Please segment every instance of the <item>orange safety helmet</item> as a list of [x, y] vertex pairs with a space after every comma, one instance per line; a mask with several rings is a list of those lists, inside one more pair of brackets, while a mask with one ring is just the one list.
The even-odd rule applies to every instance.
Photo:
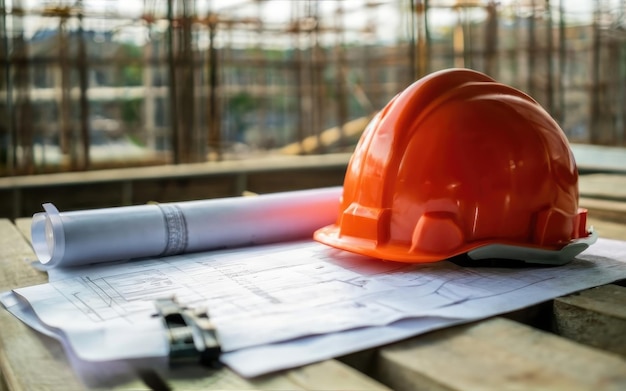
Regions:
[[500, 258], [552, 264], [566, 263], [596, 240], [597, 234], [586, 229], [586, 210], [578, 208], [578, 172], [568, 141], [559, 126], [537, 102], [521, 91], [500, 83], [481, 73], [467, 69], [449, 69], [430, 74], [414, 83], [394, 98], [375, 116], [362, 135], [347, 168], [338, 220], [336, 224], [319, 229], [313, 236], [316, 240], [334, 247], [381, 259], [415, 263], [439, 261], [464, 253], [473, 259]]

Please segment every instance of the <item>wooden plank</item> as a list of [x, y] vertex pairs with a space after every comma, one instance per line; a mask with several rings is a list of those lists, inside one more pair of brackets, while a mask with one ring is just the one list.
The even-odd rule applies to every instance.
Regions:
[[572, 143], [570, 146], [574, 155], [580, 172], [611, 172], [626, 173], [626, 148], [584, 144], [580, 144]]
[[[33, 331], [6, 311], [0, 310], [0, 370], [9, 390], [49, 389], [54, 390], [82, 390], [88, 388], [77, 379], [70, 368], [61, 345], [56, 341]], [[319, 363], [250, 380], [242, 378], [227, 368], [209, 373], [206, 369], [180, 368], [172, 371], [166, 380], [174, 389], [195, 390], [223, 389], [228, 390], [256, 389], [261, 390], [313, 390], [336, 389], [367, 390], [389, 390], [385, 386], [348, 366], [335, 360], [328, 360]], [[27, 262], [36, 258], [26, 238], [30, 238], [30, 218], [17, 220], [18, 228], [6, 219], [0, 219], [0, 292], [13, 288], [47, 282], [47, 275], [30, 267]], [[116, 386], [117, 390], [147, 390], [151, 389], [138, 380]]]
[[[84, 388], [69, 370], [62, 348], [58, 343], [33, 331], [5, 310], [0, 308], [0, 370], [9, 390], [52, 389], [77, 390]], [[29, 266], [27, 262], [36, 259], [33, 251], [29, 245], [11, 222], [5, 219], [0, 219], [0, 270], [0, 291], [47, 282], [47, 275]]]
[[26, 218], [20, 218], [15, 220], [14, 223], [17, 229], [22, 235], [23, 237], [29, 244], [32, 243], [31, 232], [31, 228], [32, 218], [28, 217], [24, 217]]
[[626, 287], [615, 285], [605, 285], [560, 298], [554, 299], [554, 321], [555, 333], [578, 342], [618, 354], [626, 359]]
[[85, 388], [70, 370], [61, 345], [55, 341], [39, 334], [29, 328], [5, 310], [0, 308], [0, 323], [2, 327], [0, 331], [0, 370], [7, 384], [7, 389], [14, 390], [34, 390], [38, 389], [53, 390], [57, 389], [70, 390], [81, 390]]
[[[60, 210], [75, 210], [133, 204], [142, 204], [148, 201], [167, 202], [240, 195], [242, 188], [261, 193], [316, 187], [340, 185], [351, 153], [325, 154], [324, 155], [256, 157], [244, 160], [103, 170], [0, 178], [0, 216], [15, 218], [41, 211], [41, 202], [55, 202]], [[624, 176], [616, 175], [597, 174], [580, 176], [581, 194], [608, 199], [624, 199]]]
[[377, 359], [375, 377], [395, 390], [525, 390], [589, 390], [593, 389], [612, 390], [626, 390], [626, 362], [615, 355], [605, 353], [503, 318], [493, 318], [480, 322], [438, 331], [381, 349]]
[[590, 198], [596, 198], [620, 201], [626, 201], [626, 175], [610, 174], [589, 174], [579, 176], [579, 189], [581, 197]]
[[[377, 382], [359, 373], [353, 369], [334, 360], [329, 360], [276, 374], [268, 375], [249, 380], [243, 379], [227, 368], [211, 371], [201, 368], [181, 368], [173, 372], [166, 381], [171, 388], [175, 390], [197, 391], [208, 390], [282, 390], [286, 391], [295, 390], [390, 390]], [[148, 390], [152, 389], [139, 381], [135, 381], [111, 388], [117, 391], [127, 391]]]
[[626, 240], [626, 202], [610, 200], [581, 197], [579, 201], [579, 206], [588, 209], [587, 225], [594, 227], [600, 237], [612, 239]]
[[[0, 178], [0, 190], [11, 190], [21, 188], [33, 188], [50, 186], [73, 185], [88, 183], [106, 183], [168, 178], [184, 178], [222, 175], [243, 174], [259, 172], [271, 172], [302, 169], [314, 169], [346, 167], [352, 152], [319, 155], [293, 156], [278, 155], [255, 157], [239, 160], [173, 165], [166, 165], [99, 170], [82, 172], [75, 172], [7, 177]], [[571, 145], [580, 168], [596, 169], [607, 172], [614, 171], [626, 172], [626, 148], [612, 148], [584, 145]], [[581, 175], [581, 184], [586, 189], [586, 178], [591, 175]], [[592, 179], [591, 182], [602, 181], [601, 179]]]
[[37, 259], [30, 245], [12, 223], [6, 219], [0, 219], [0, 269], [3, 271], [0, 274], [0, 292], [20, 287], [39, 284], [47, 282], [47, 274], [30, 267], [29, 263]]
[[265, 193], [342, 185], [349, 154], [344, 154], [317, 156], [279, 156], [235, 162], [219, 162], [171, 166], [147, 167], [131, 169], [123, 169], [0, 178], [0, 217], [15, 218], [31, 215], [42, 210], [41, 203], [52, 202], [62, 211], [144, 204], [149, 201], [172, 202], [223, 197], [239, 196], [243, 190]]
[[154, 179], [203, 177], [264, 172], [288, 171], [303, 169], [313, 169], [317, 170], [325, 168], [345, 167], [350, 157], [350, 153], [338, 153], [334, 154], [301, 156], [274, 156], [232, 161], [226, 161], [202, 163], [128, 168], [40, 175], [5, 177], [0, 179], [0, 189], [32, 188], [52, 186], [73, 185], [80, 185], [88, 183], [104, 183], [134, 181]]
[[[308, 390], [391, 390], [389, 388], [371, 378], [364, 375], [350, 367], [336, 360], [328, 360], [321, 362], [285, 372], [285, 377], [303, 389]], [[266, 376], [266, 377], [254, 380], [254, 385], [263, 385], [259, 389], [274, 390], [290, 390], [275, 383], [276, 375]]]
[[598, 233], [599, 237], [609, 239], [626, 240], [626, 224], [610, 221], [588, 217], [587, 222], [589, 226], [593, 226], [595, 231]]
[[626, 224], [626, 202], [601, 199], [597, 199], [581, 197], [579, 201], [579, 206], [587, 209], [589, 217], [605, 220], [614, 221]]
[[280, 149], [280, 153], [291, 155], [319, 153], [326, 150], [334, 148], [341, 147], [340, 143], [345, 141], [349, 145], [356, 145], [363, 131], [373, 117], [371, 116], [361, 117], [350, 121], [346, 123], [341, 127], [335, 127], [322, 131], [319, 136], [315, 135], [307, 137], [300, 142], [296, 142], [285, 146]]

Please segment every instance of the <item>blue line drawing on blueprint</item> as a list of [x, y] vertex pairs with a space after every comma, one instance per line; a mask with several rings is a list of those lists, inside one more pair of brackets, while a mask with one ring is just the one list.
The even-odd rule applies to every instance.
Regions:
[[152, 308], [148, 302], [158, 297], [168, 297], [176, 294], [179, 289], [178, 284], [160, 270], [156, 269], [148, 269], [146, 270], [118, 274], [110, 276], [94, 278], [88, 275], [77, 278], [63, 280], [51, 283], [55, 288], [59, 292], [79, 310], [95, 322], [121, 317], [122, 318], [137, 312], [142, 312]]
[[461, 267], [449, 262], [421, 265], [374, 261], [359, 255], [338, 251], [313, 242], [264, 247], [254, 250], [235, 250], [212, 253], [182, 255], [153, 260], [131, 262], [115, 268], [87, 269], [81, 277], [53, 282], [54, 287], [95, 323], [122, 317], [132, 323], [133, 316], [152, 311], [151, 301], [158, 297], [176, 296], [183, 304], [208, 308], [229, 349], [237, 349], [315, 334], [334, 332], [368, 326], [383, 326], [405, 318], [423, 316], [465, 317], [459, 308], [462, 303], [471, 309], [472, 303], [547, 282], [556, 275], [546, 267], [534, 274], [531, 269], [518, 272], [507, 269]]
[[626, 277], [626, 247], [623, 243], [604, 240], [601, 244], [561, 267], [489, 268], [462, 267], [449, 262], [421, 265], [400, 264], [375, 260], [336, 250], [311, 241], [289, 243], [90, 266], [50, 273], [51, 283], [15, 289], [14, 294], [27, 301], [37, 316], [37, 324], [56, 331], [78, 357], [88, 360], [113, 360], [142, 357], [163, 357], [168, 354], [161, 321], [150, 316], [154, 311], [151, 300], [156, 297], [175, 295], [185, 304], [207, 307], [220, 335], [226, 363], [238, 371], [253, 376], [288, 367], [295, 356], [304, 363], [392, 342], [438, 328], [504, 313], [593, 286], [604, 284]]

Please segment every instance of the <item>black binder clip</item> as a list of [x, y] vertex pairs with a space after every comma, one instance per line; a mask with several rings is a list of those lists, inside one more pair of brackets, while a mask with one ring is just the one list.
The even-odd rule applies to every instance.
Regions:
[[165, 326], [170, 349], [169, 354], [170, 365], [198, 363], [213, 368], [221, 367], [220, 359], [221, 349], [216, 330], [210, 319], [207, 311], [194, 310], [180, 305], [174, 297], [154, 300], [158, 313], [153, 316], [160, 316], [163, 320]]

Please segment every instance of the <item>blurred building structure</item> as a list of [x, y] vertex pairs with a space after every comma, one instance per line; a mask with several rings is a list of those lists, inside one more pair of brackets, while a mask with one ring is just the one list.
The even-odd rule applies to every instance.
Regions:
[[540, 102], [557, 119], [572, 142], [625, 146], [626, 107], [626, 0], [596, 0], [569, 2], [562, 0], [299, 0], [133, 0], [0, 0], [0, 175], [16, 175], [117, 166], [203, 162], [274, 153], [334, 127], [340, 136], [331, 144], [318, 143], [316, 148], [296, 148], [297, 153], [321, 153], [351, 149], [355, 143], [355, 134], [343, 128], [357, 119], [370, 116], [397, 93], [424, 74], [447, 67], [466, 67], [485, 72], [499, 81], [521, 88]]

